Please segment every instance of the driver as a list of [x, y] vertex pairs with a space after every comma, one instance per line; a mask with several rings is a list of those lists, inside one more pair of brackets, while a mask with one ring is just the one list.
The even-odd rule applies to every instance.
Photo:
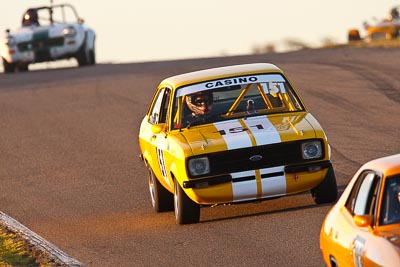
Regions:
[[399, 11], [397, 7], [393, 8], [392, 8], [390, 12], [390, 19], [393, 20], [399, 19], [400, 15], [399, 17]]
[[201, 91], [186, 96], [186, 102], [188, 109], [189, 107], [190, 113], [184, 118], [186, 126], [188, 124], [189, 124], [195, 120], [197, 120], [203, 116], [209, 115], [212, 109], [213, 101], [213, 93], [209, 91]]
[[35, 9], [28, 9], [24, 15], [23, 17], [22, 24], [23, 27], [30, 26], [39, 26], [37, 10]]

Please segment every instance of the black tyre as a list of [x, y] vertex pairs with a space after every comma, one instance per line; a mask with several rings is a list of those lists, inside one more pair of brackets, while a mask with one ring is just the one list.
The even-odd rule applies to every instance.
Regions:
[[12, 63], [8, 63], [4, 58], [2, 58], [3, 64], [3, 68], [5, 73], [11, 73], [15, 72], [16, 66], [16, 65]]
[[86, 50], [84, 46], [79, 50], [79, 51], [76, 57], [79, 67], [87, 66], [89, 65], [93, 65], [96, 63], [95, 52], [94, 50]]
[[322, 204], [331, 203], [336, 201], [338, 196], [338, 192], [335, 174], [332, 166], [328, 170], [326, 175], [324, 179], [319, 185], [312, 189], [311, 190], [311, 194], [316, 204]]
[[178, 224], [187, 224], [198, 223], [200, 218], [200, 206], [189, 198], [183, 190], [177, 181], [175, 179], [174, 186], [174, 198], [175, 214], [176, 220]]
[[76, 56], [76, 58], [78, 62], [79, 67], [85, 66], [89, 64], [90, 57], [89, 53], [86, 49], [86, 42], [84, 42], [78, 52]]
[[359, 31], [356, 29], [352, 29], [348, 31], [348, 40], [349, 42], [360, 41], [361, 39], [361, 37]]
[[391, 34], [392, 39], [397, 39], [399, 36], [399, 29], [395, 29], [392, 34], [392, 36]]
[[19, 64], [18, 67], [18, 71], [23, 72], [29, 71], [28, 70], [28, 64]]
[[89, 51], [90, 58], [89, 63], [91, 65], [95, 65], [96, 63], [96, 58], [94, 49], [93, 49]]
[[170, 211], [174, 210], [174, 205], [173, 194], [163, 187], [156, 177], [153, 171], [150, 167], [148, 167], [149, 175], [148, 179], [149, 187], [150, 194], [153, 208], [157, 212], [161, 212]]
[[83, 43], [81, 47], [75, 56], [78, 62], [79, 67], [96, 64], [96, 56], [94, 42], [93, 44], [93, 48], [91, 49], [87, 49], [87, 38], [86, 35]]

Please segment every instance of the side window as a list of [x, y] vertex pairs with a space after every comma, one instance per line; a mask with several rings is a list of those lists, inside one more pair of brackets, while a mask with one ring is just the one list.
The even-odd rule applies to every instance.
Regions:
[[162, 103], [160, 117], [159, 123], [163, 123], [167, 122], [168, 109], [170, 100], [170, 91], [169, 89], [165, 89], [165, 91]]
[[346, 206], [350, 213], [354, 215], [365, 215], [369, 214], [373, 215], [375, 211], [379, 182], [380, 178], [373, 171], [367, 171], [360, 174], [346, 203]]
[[400, 222], [400, 174], [385, 178], [386, 179], [382, 199], [381, 207], [380, 220], [380, 224], [383, 225], [398, 223]]
[[154, 102], [154, 104], [150, 113], [149, 123], [154, 124], [165, 123], [167, 119], [168, 107], [170, 99], [170, 90], [166, 88], [163, 88], [159, 90], [159, 91]]

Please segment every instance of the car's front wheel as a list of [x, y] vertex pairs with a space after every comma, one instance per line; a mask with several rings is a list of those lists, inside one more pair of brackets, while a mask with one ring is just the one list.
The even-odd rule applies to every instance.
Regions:
[[176, 180], [174, 182], [174, 207], [176, 220], [178, 224], [185, 224], [198, 223], [200, 218], [200, 206], [189, 198]]
[[155, 211], [158, 212], [172, 211], [174, 208], [173, 194], [163, 187], [156, 177], [153, 171], [149, 165], [148, 169], [149, 175], [148, 173], [148, 178], [149, 188], [151, 199], [152, 205]]
[[338, 192], [335, 174], [332, 166], [328, 170], [326, 175], [324, 179], [319, 185], [312, 189], [311, 190], [311, 194], [316, 204], [323, 204], [335, 202], [337, 200]]
[[76, 56], [76, 58], [78, 62], [79, 67], [96, 64], [96, 58], [95, 51], [94, 47], [90, 49], [87, 49], [86, 46], [86, 41], [85, 41], [82, 46], [79, 50]]

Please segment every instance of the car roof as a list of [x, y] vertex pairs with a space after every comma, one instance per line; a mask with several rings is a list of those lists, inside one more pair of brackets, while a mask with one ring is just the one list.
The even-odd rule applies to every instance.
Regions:
[[235, 65], [208, 69], [191, 72], [170, 77], [163, 80], [160, 84], [161, 87], [168, 85], [173, 88], [177, 88], [185, 85], [190, 84], [227, 77], [231, 77], [245, 75], [253, 74], [270, 73], [281, 73], [283, 74], [282, 70], [273, 64], [267, 63], [252, 63], [250, 64]]
[[370, 161], [363, 165], [363, 169], [366, 169], [379, 170], [387, 176], [398, 174], [400, 173], [400, 154], [397, 154], [393, 155], [380, 158]]
[[28, 8], [27, 10], [33, 9], [35, 10], [42, 9], [46, 9], [57, 8], [66, 6], [74, 8], [71, 4], [63, 3], [65, 4], [59, 4], [49, 5], [39, 6]]

